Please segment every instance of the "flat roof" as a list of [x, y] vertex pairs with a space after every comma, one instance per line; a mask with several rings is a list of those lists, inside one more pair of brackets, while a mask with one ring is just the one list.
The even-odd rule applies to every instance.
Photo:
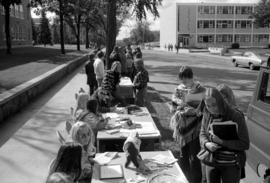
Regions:
[[174, 0], [175, 2], [181, 4], [179, 3], [192, 4], [203, 4], [201, 3], [210, 4], [256, 4], [260, 2], [260, 0], [236, 0], [238, 1], [234, 0]]

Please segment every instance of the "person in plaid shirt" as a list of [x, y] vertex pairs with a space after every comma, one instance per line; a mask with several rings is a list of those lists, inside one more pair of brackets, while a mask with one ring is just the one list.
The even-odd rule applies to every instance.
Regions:
[[137, 73], [134, 78], [133, 85], [134, 83], [135, 93], [135, 104], [139, 106], [144, 106], [144, 100], [147, 90], [147, 83], [149, 82], [149, 78], [148, 71], [144, 68], [144, 64], [142, 59], [136, 59], [134, 63], [135, 67], [137, 71]]

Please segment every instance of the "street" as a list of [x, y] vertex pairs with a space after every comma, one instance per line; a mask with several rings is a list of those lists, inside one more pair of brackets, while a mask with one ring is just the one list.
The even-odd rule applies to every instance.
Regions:
[[[65, 121], [68, 117], [70, 107], [75, 105], [74, 93], [78, 91], [81, 86], [87, 90], [85, 74], [81, 72], [82, 68], [78, 68], [74, 73], [67, 77], [62, 81], [58, 83], [15, 116], [7, 119], [0, 129], [0, 165], [0, 178], [1, 182], [8, 183], [22, 182], [33, 183], [40, 182], [45, 179], [48, 171], [48, 166], [52, 159], [56, 154], [60, 144], [57, 140], [55, 131], [60, 130], [64, 128]], [[170, 53], [163, 51], [144, 51], [143, 56], [147, 70], [149, 71], [150, 79], [149, 85], [159, 92], [165, 102], [170, 101], [171, 95], [174, 89], [178, 84], [178, 79], [177, 77], [179, 66], [184, 64], [192, 67], [196, 80], [200, 81], [204, 86], [215, 86], [222, 83], [229, 85], [235, 93], [239, 105], [243, 111], [246, 111], [255, 86], [258, 71], [251, 71], [246, 68], [234, 68], [229, 58], [221, 58], [217, 56], [208, 56], [201, 54], [180, 54]], [[255, 183], [251, 178], [244, 183]], [[250, 175], [250, 168], [247, 167], [248, 170], [247, 174]]]
[[257, 78], [258, 70], [252, 71], [247, 68], [234, 67], [231, 61], [230, 57], [226, 57], [214, 56], [203, 53], [199, 53], [185, 54], [184, 53], [178, 54], [172, 52], [162, 51], [150, 51], [146, 50], [144, 56], [144, 58], [146, 67], [150, 73], [150, 82], [149, 86], [154, 87], [164, 97], [165, 101], [170, 101], [172, 93], [179, 82], [178, 77], [178, 71], [180, 65], [187, 65], [192, 67], [194, 73], [195, 79], [199, 81], [202, 85], [206, 86], [216, 86], [223, 83], [226, 84], [232, 88], [237, 99], [237, 103], [240, 107], [242, 111], [246, 112], [248, 105], [253, 94]]

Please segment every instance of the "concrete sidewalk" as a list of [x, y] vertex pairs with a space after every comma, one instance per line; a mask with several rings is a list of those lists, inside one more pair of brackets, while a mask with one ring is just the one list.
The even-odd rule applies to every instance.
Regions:
[[[75, 105], [74, 93], [78, 91], [80, 87], [84, 87], [87, 91], [86, 82], [86, 76], [79, 71], [83, 68], [80, 68], [75, 71], [73, 75], [70, 75], [61, 82], [41, 96], [38, 100], [27, 107], [22, 112], [5, 122], [0, 131], [1, 136], [0, 139], [1, 146], [0, 151], [0, 180], [4, 183], [16, 183], [20, 182], [27, 183], [31, 183], [44, 182], [48, 172], [48, 166], [56, 154], [60, 145], [58, 142], [55, 131], [64, 128], [65, 120], [69, 117], [69, 108]], [[74, 76], [77, 71], [78, 73]]]

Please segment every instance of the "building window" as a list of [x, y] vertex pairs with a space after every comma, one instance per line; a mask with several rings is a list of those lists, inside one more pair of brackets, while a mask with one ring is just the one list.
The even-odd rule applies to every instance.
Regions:
[[198, 42], [201, 43], [213, 43], [214, 41], [214, 35], [198, 35]]
[[251, 35], [235, 35], [235, 42], [246, 42], [247, 43], [251, 41]]
[[216, 40], [216, 42], [220, 43], [223, 42], [229, 42], [227, 43], [232, 42], [232, 35], [222, 34], [221, 35], [217, 35]]
[[201, 14], [215, 14], [215, 6], [198, 6], [198, 13]]
[[217, 28], [232, 28], [233, 26], [233, 21], [229, 20], [218, 20], [217, 23]]
[[254, 35], [253, 37], [253, 41], [259, 43], [263, 43], [261, 42], [268, 43], [269, 39], [269, 35], [265, 34], [260, 34], [262, 35]]
[[250, 29], [252, 25], [252, 21], [250, 20], [236, 20], [235, 23], [235, 28], [238, 29]]
[[217, 14], [234, 14], [234, 7], [232, 6], [218, 6], [217, 9]]
[[200, 28], [214, 28], [215, 26], [215, 21], [213, 20], [199, 20], [197, 24], [197, 27]]
[[251, 6], [237, 6], [236, 9], [236, 14], [249, 15], [252, 13], [253, 9]]

